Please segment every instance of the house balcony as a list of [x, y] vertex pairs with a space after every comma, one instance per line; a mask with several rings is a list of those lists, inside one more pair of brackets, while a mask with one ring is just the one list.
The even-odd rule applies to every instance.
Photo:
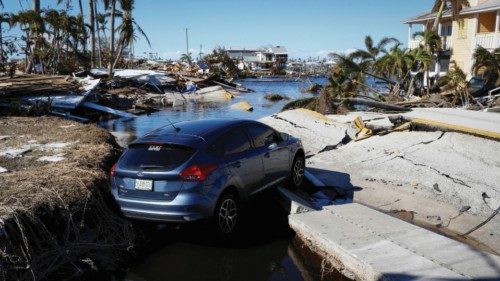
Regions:
[[[452, 44], [451, 36], [441, 36], [442, 48], [443, 51], [446, 51], [451, 50]], [[422, 45], [422, 38], [417, 38], [419, 37], [415, 38], [409, 39], [408, 46], [410, 49], [414, 49], [418, 47], [421, 43]]]
[[500, 47], [500, 32], [491, 32], [487, 33], [480, 33], [476, 34], [475, 38], [475, 42], [474, 46], [480, 46], [491, 51], [492, 50], [497, 48]]

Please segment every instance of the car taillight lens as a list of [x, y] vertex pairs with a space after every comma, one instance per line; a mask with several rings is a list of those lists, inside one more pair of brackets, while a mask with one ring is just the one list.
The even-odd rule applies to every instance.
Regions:
[[209, 174], [217, 168], [217, 166], [212, 164], [207, 164], [209, 165], [194, 165], [190, 166], [184, 170], [180, 173], [180, 177], [188, 181], [203, 181], [207, 178]]
[[117, 164], [114, 164], [111, 169], [110, 174], [111, 177], [114, 177], [116, 172], [116, 168]]

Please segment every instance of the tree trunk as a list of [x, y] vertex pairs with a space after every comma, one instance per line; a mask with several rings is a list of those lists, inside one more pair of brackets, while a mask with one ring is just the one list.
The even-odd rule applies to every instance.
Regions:
[[95, 68], [95, 53], [96, 49], [95, 42], [95, 33], [94, 6], [94, 2], [93, 0], [89, 0], [89, 17], [90, 35], [91, 55], [91, 68]]
[[109, 70], [108, 74], [111, 78], [113, 74], [114, 54], [114, 50], [115, 30], [115, 16], [116, 0], [111, 0], [111, 9], [110, 30], [110, 56], [108, 65], [109, 69]]
[[4, 58], [3, 45], [2, 26], [2, 22], [0, 22], [0, 61], [2, 64], [5, 60]]
[[440, 32], [437, 30], [441, 19], [443, 14], [446, 2], [445, 0], [441, 0], [441, 4], [438, 12], [437, 13], [436, 18], [433, 25], [432, 30], [435, 31]]
[[410, 84], [408, 88], [408, 91], [406, 95], [408, 98], [410, 95], [414, 95], [415, 87], [414, 85], [415, 81], [416, 76], [417, 78], [418, 73], [417, 71], [417, 74], [416, 74], [411, 77]]
[[83, 50], [84, 54], [86, 52], [87, 36], [85, 32], [85, 27], [84, 16], [83, 11], [82, 0], [79, 0], [79, 6], [81, 21], [81, 25], [80, 27], [84, 41], [83, 39]]
[[373, 73], [361, 71], [361, 73], [365, 74], [374, 78], [387, 82], [389, 84], [394, 85], [397, 84], [393, 81], [391, 81], [391, 80], [384, 77], [373, 74]]
[[117, 48], [118, 52], [116, 56], [115, 60], [113, 64], [113, 67], [114, 69], [121, 58], [123, 50], [125, 46], [125, 42], [123, 38], [120, 38], [119, 44], [118, 44]]
[[40, 0], [32, 0], [32, 4], [33, 8], [34, 11], [39, 12], [40, 10]]
[[[101, 28], [98, 21], [97, 22], [97, 17], [94, 16], [95, 20], [95, 28], [97, 31], [98, 48], [99, 62], [99, 67], [102, 68], [102, 45], [101, 41], [100, 28]], [[96, 14], [98, 10], [97, 7], [97, 1], [94, 1], [94, 15]]]
[[426, 80], [427, 86], [426, 88], [427, 96], [430, 96], [430, 72], [428, 69], [426, 72]]

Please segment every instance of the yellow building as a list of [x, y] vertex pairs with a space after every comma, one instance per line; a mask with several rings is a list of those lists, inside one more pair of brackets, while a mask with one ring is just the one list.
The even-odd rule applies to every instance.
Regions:
[[[473, 58], [473, 54], [478, 45], [490, 50], [500, 47], [500, 34], [499, 30], [500, 22], [500, 0], [469, 0], [470, 6], [465, 8], [460, 11], [460, 19], [454, 22], [449, 11], [444, 13], [438, 28], [438, 33], [442, 38], [442, 51], [439, 55], [439, 60], [433, 66], [431, 70], [430, 76], [433, 77], [438, 74], [441, 76], [445, 75], [449, 67], [450, 61], [454, 61], [470, 78], [472, 74]], [[408, 38], [408, 48], [417, 48], [421, 41], [421, 39], [412, 35], [417, 31], [424, 31], [431, 28], [437, 14], [428, 12], [409, 19], [403, 22], [409, 25]], [[414, 30], [415, 25], [420, 26]]]

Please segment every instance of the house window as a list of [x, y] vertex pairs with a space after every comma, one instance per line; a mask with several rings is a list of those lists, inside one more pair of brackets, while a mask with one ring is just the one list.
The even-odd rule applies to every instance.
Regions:
[[440, 60], [440, 72], [447, 72], [449, 70], [450, 60], [448, 59], [442, 59], [444, 60]]
[[494, 32], [495, 30], [496, 16], [496, 12], [490, 12], [486, 13], [480, 13], [478, 19], [478, 28], [477, 33], [487, 33]]
[[451, 36], [452, 34], [452, 26], [449, 24], [445, 24], [441, 26], [440, 35], [443, 36]]

